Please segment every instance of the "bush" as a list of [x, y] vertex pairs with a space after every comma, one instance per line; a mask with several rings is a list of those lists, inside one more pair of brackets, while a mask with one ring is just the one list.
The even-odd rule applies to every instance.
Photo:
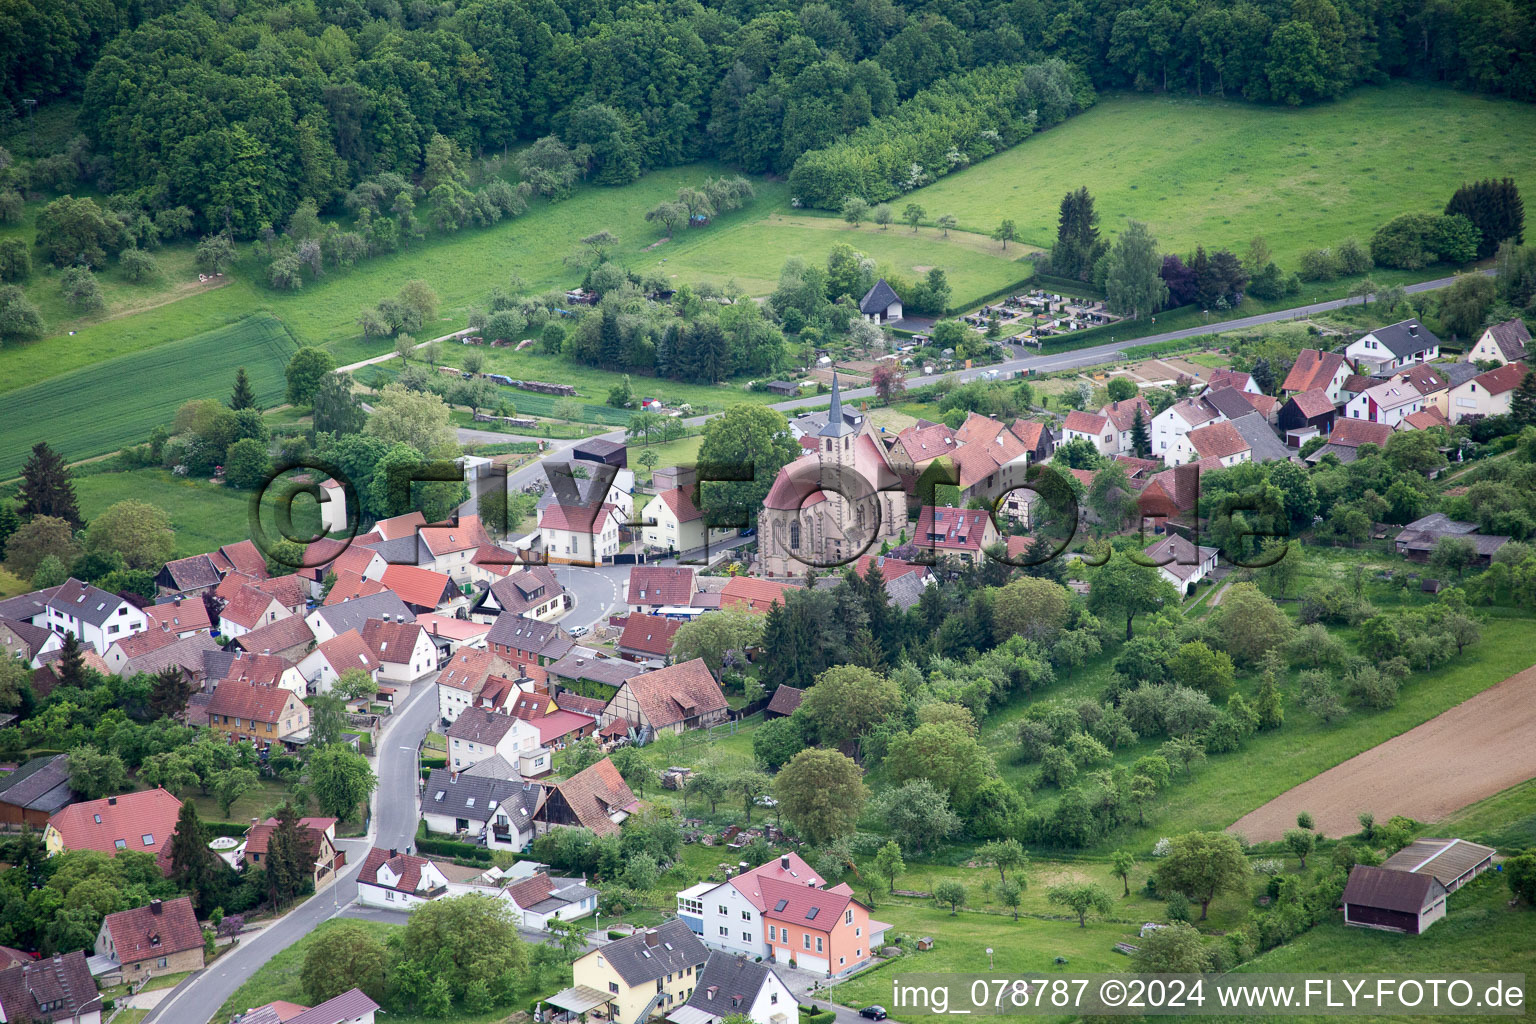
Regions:
[[1471, 221], [1459, 215], [1404, 214], [1386, 223], [1373, 234], [1369, 250], [1376, 264], [1399, 269], [1419, 269], [1433, 262], [1466, 263], [1475, 258], [1481, 234]]
[[1331, 250], [1324, 248], [1307, 251], [1301, 256], [1299, 274], [1303, 281], [1330, 281], [1338, 277], [1341, 271], [1341, 262]]
[[492, 862], [492, 851], [485, 847], [452, 840], [442, 840], [418, 837], [415, 842], [418, 852], [424, 854], [430, 853], [488, 864]]

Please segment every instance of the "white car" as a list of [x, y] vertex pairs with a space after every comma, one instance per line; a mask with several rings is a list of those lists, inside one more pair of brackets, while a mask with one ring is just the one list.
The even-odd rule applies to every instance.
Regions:
[[587, 635], [590, 631], [590, 627], [586, 626], [578, 626], [569, 630], [569, 635], [573, 637], [581, 637]]

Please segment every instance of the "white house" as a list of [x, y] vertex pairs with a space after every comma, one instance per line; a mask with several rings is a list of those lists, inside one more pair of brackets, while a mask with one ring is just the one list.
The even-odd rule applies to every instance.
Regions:
[[1399, 377], [1371, 387], [1352, 398], [1345, 407], [1345, 415], [1352, 419], [1362, 419], [1386, 424], [1395, 428], [1399, 426], [1407, 416], [1422, 410], [1426, 404], [1425, 396], [1406, 380]]
[[394, 849], [387, 850], [375, 847], [370, 850], [358, 878], [358, 902], [366, 906], [407, 911], [447, 893], [449, 881], [432, 862], [424, 858], [401, 853]]
[[342, 673], [353, 668], [361, 669], [377, 682], [380, 675], [380, 664], [369, 652], [367, 643], [356, 630], [350, 630], [322, 643], [298, 662], [297, 669], [305, 679], [311, 691], [317, 693], [327, 693]]
[[1377, 374], [1392, 371], [1414, 363], [1430, 361], [1439, 357], [1440, 340], [1416, 320], [1410, 319], [1373, 330], [1347, 346], [1344, 355], [1366, 374]]
[[1449, 416], [1452, 422], [1459, 422], [1469, 415], [1488, 416], [1501, 415], [1510, 412], [1513, 395], [1527, 372], [1526, 363], [1512, 362], [1483, 373], [1450, 389], [1448, 394]]
[[488, 848], [522, 852], [535, 836], [533, 817], [544, 788], [537, 783], [526, 780], [503, 758], [493, 756], [482, 760], [467, 770], [433, 769], [422, 792], [421, 804], [423, 818], [429, 832], [453, 836], [463, 835], [470, 841], [483, 841]]
[[729, 528], [707, 528], [702, 512], [694, 505], [688, 494], [690, 488], [678, 487], [660, 492], [645, 505], [642, 511], [642, 537], [647, 550], [655, 552], [664, 551], [689, 552], [722, 544], [736, 535], [736, 530]]
[[1111, 402], [1100, 409], [1099, 413], [1113, 432], [1112, 450], [1105, 454], [1134, 454], [1134, 444], [1132, 438], [1136, 414], [1139, 410], [1150, 441], [1154, 414], [1145, 399], [1138, 395], [1134, 399]]
[[1342, 399], [1342, 386], [1345, 379], [1351, 375], [1351, 368], [1340, 354], [1316, 349], [1301, 349], [1282, 386], [1282, 392], [1289, 396], [1312, 390], [1323, 390], [1334, 405], [1338, 405]]
[[570, 921], [591, 915], [597, 908], [598, 892], [577, 879], [552, 877], [543, 871], [509, 884], [501, 891], [514, 908], [522, 928], [544, 932], [552, 920]]
[[624, 522], [616, 506], [605, 502], [600, 507], [551, 504], [540, 516], [540, 542], [549, 561], [557, 563], [596, 565], [612, 558], [619, 550], [619, 528]]
[[456, 771], [465, 769], [490, 756], [498, 755], [510, 763], [519, 763], [525, 754], [532, 754], [543, 749], [538, 728], [532, 723], [504, 712], [476, 707], [462, 711], [446, 732], [449, 766]]
[[1194, 453], [1195, 459], [1217, 459], [1224, 468], [1252, 460], [1252, 445], [1228, 420], [1209, 424], [1189, 432], [1185, 440]]
[[1491, 362], [1499, 365], [1525, 360], [1531, 336], [1522, 319], [1516, 318], [1486, 328], [1476, 343], [1464, 356], [1466, 362]]
[[1217, 567], [1219, 552], [1217, 548], [1201, 545], [1197, 550], [1194, 544], [1182, 536], [1171, 533], [1147, 549], [1144, 553], [1149, 560], [1158, 566], [1160, 574], [1176, 587], [1182, 596], [1188, 594], [1196, 583], [1205, 578]]
[[408, 683], [438, 669], [439, 665], [438, 649], [425, 629], [415, 622], [388, 622], [370, 619], [365, 622], [360, 635], [368, 654], [378, 665], [378, 677], [381, 681], [393, 683]]
[[762, 916], [765, 906], [759, 882], [764, 877], [796, 885], [821, 887], [825, 881], [797, 854], [789, 853], [754, 869], [742, 872], [722, 883], [702, 883], [677, 893], [677, 914], [699, 937], [704, 944], [712, 949], [750, 957], [767, 956], [769, 948]]
[[142, 610], [120, 597], [70, 577], [51, 594], [45, 605], [45, 628], [57, 633], [74, 633], [81, 643], [91, 646], [98, 654], [104, 654], [115, 641], [146, 630], [149, 621]]
[[[603, 500], [615, 506], [626, 521], [633, 518], [635, 478], [633, 470], [579, 461], [575, 463], [545, 463], [546, 475], [555, 481], [541, 497], [536, 506], [536, 511], [540, 513], [551, 504], [570, 504], [574, 494], [574, 503], [581, 505], [596, 504], [595, 488], [607, 474], [612, 473]], [[578, 471], [588, 475], [575, 476]]]
[[688, 1000], [666, 1016], [670, 1024], [717, 1024], [727, 1016], [745, 1015], [755, 1024], [788, 1024], [796, 1013], [794, 997], [780, 975], [767, 964], [743, 957], [712, 951]]
[[902, 301], [889, 284], [882, 278], [873, 285], [860, 301], [859, 309], [863, 317], [877, 324], [890, 323], [903, 319]]
[[274, 623], [283, 618], [289, 617], [292, 613], [279, 599], [253, 586], [247, 585], [239, 588], [220, 611], [219, 630], [223, 636], [233, 638]]
[[1115, 450], [1116, 438], [1114, 429], [1107, 417], [1079, 410], [1072, 410], [1063, 423], [1063, 443], [1081, 439], [1087, 440], [1102, 454], [1110, 454]]
[[1198, 398], [1186, 398], [1173, 404], [1152, 419], [1151, 428], [1152, 456], [1171, 466], [1176, 466], [1199, 458], [1186, 439], [1192, 430], [1223, 419], [1221, 413], [1208, 403]]

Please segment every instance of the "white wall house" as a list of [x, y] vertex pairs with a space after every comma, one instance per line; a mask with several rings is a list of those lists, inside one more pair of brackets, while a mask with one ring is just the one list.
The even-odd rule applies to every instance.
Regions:
[[374, 847], [368, 854], [358, 878], [358, 903], [384, 909], [409, 911], [422, 904], [447, 893], [448, 880], [430, 860]]
[[715, 884], [704, 883], [678, 893], [677, 913], [709, 948], [750, 957], [767, 956], [770, 950], [762, 917], [763, 899], [755, 880], [764, 876], [793, 884], [821, 886], [825, 882], [797, 854], [788, 854], [757, 868], [737, 875], [726, 882]]
[[1116, 432], [1107, 417], [1074, 409], [1066, 418], [1063, 425], [1063, 443], [1081, 439], [1087, 440], [1102, 454], [1112, 454], [1116, 449]]
[[448, 744], [448, 765], [455, 770], [464, 770], [495, 754], [512, 764], [519, 764], [524, 754], [533, 755], [543, 750], [537, 727], [529, 722], [505, 713], [479, 708], [470, 708], [460, 713], [446, 733]]
[[1431, 361], [1439, 357], [1440, 343], [1437, 337], [1415, 320], [1406, 320], [1371, 331], [1348, 345], [1344, 353], [1347, 359], [1369, 374], [1385, 373], [1415, 363]]
[[1169, 407], [1152, 419], [1151, 432], [1152, 458], [1161, 459], [1166, 465], [1175, 466], [1200, 458], [1188, 441], [1190, 431], [1214, 422], [1220, 422], [1224, 417], [1208, 403], [1196, 398], [1186, 398]]
[[707, 547], [712, 549], [736, 536], [737, 531], [730, 528], [708, 528], [701, 511], [694, 506], [687, 493], [689, 489], [680, 487], [658, 493], [642, 509], [642, 540], [649, 551], [665, 551], [688, 552]]
[[617, 507], [606, 503], [596, 510], [582, 506], [549, 505], [540, 517], [540, 542], [549, 562], [595, 565], [613, 557], [619, 551], [619, 528], [622, 522]]
[[98, 654], [103, 654], [114, 642], [147, 629], [148, 621], [143, 611], [116, 595], [71, 578], [57, 589], [46, 605], [45, 627], [56, 633], [74, 633], [82, 644], [90, 645]]
[[1362, 419], [1398, 427], [1406, 417], [1423, 409], [1427, 403], [1424, 395], [1404, 379], [1398, 378], [1372, 387], [1360, 393], [1350, 400], [1345, 407], [1345, 416], [1352, 419]]

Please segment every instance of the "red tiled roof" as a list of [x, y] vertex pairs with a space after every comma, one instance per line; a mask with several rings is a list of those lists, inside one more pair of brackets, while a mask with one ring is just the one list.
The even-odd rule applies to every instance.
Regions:
[[389, 590], [382, 582], [364, 577], [350, 570], [343, 570], [336, 573], [337, 579], [327, 594], [323, 604], [329, 606]]
[[1208, 386], [1212, 391], [1225, 387], [1232, 387], [1240, 391], [1246, 388], [1252, 379], [1249, 373], [1228, 368], [1213, 371], [1207, 381]]
[[[1113, 402], [1106, 405], [1100, 410], [1100, 414], [1114, 424], [1117, 430], [1124, 432], [1133, 428], [1136, 410], [1140, 410], [1145, 424], [1149, 425], [1154, 416], [1150, 406], [1144, 398], [1139, 395], [1135, 399]], [[1211, 387], [1217, 387], [1216, 375], [1212, 376]]]
[[1258, 412], [1266, 418], [1273, 415], [1280, 403], [1278, 399], [1271, 396], [1242, 391], [1241, 396]]
[[872, 555], [866, 554], [858, 558], [854, 564], [856, 573], [862, 577], [867, 577], [872, 564], [879, 568], [884, 582], [888, 583], [902, 576], [916, 572], [921, 577], [927, 577], [931, 571], [929, 566], [900, 560], [888, 556]]
[[419, 510], [402, 515], [377, 521], [373, 530], [384, 540], [392, 540], [415, 535], [419, 530], [427, 525], [423, 514]]
[[1419, 363], [1403, 370], [1402, 374], [1410, 385], [1421, 395], [1427, 395], [1448, 388], [1448, 380], [1429, 364]]
[[1067, 416], [1063, 425], [1064, 430], [1095, 436], [1102, 435], [1105, 431], [1108, 424], [1106, 417], [1096, 415], [1080, 410], [1073, 410]]
[[478, 515], [465, 515], [459, 517], [456, 523], [449, 525], [436, 525], [420, 529], [418, 533], [430, 553], [436, 556], [454, 552], [476, 549], [493, 544]]
[[549, 745], [568, 735], [593, 725], [596, 720], [595, 716], [560, 708], [548, 696], [536, 693], [522, 693], [513, 700], [509, 709], [511, 715], [535, 726], [539, 733], [539, 742], [543, 745]]
[[252, 541], [245, 540], [233, 544], [221, 546], [219, 552], [232, 568], [235, 571], [262, 579], [267, 578], [266, 559]]
[[637, 565], [630, 572], [630, 605], [686, 605], [693, 594], [693, 569], [664, 565]]
[[720, 592], [722, 607], [744, 606], [750, 612], [766, 612], [774, 603], [784, 603], [788, 591], [802, 589], [799, 585], [771, 581], [753, 577], [737, 576], [729, 580]]
[[652, 728], [660, 729], [693, 718], [724, 709], [727, 705], [722, 691], [702, 659], [695, 659], [634, 677], [625, 683]]
[[606, 757], [563, 782], [551, 784], [549, 788], [559, 792], [579, 822], [598, 836], [617, 834], [620, 826], [609, 817], [612, 811], [633, 811], [638, 805], [634, 795], [610, 759]]
[[154, 605], [144, 609], [152, 624], [174, 633], [201, 630], [207, 630], [213, 628], [205, 604], [199, 597], [178, 602], [172, 601]]
[[290, 666], [289, 662], [280, 656], [260, 653], [238, 652], [237, 659], [230, 664], [225, 677], [231, 679], [259, 684], [275, 684]]
[[1424, 430], [1434, 427], [1443, 427], [1447, 425], [1447, 420], [1438, 407], [1432, 406], [1426, 409], [1410, 414], [1404, 418], [1403, 423], [1410, 429]]
[[693, 503], [690, 499], [686, 489], [682, 487], [677, 487], [659, 493], [658, 497], [668, 506], [680, 524], [701, 519], [703, 514]]
[[1340, 418], [1335, 421], [1333, 432], [1326, 438], [1330, 444], [1355, 447], [1365, 444], [1384, 446], [1392, 433], [1392, 427], [1387, 424], [1352, 418]]
[[411, 565], [391, 564], [385, 569], [380, 581], [386, 589], [393, 591], [404, 603], [424, 608], [437, 608], [454, 589], [452, 579], [444, 574]]
[[1208, 425], [1189, 431], [1188, 438], [1190, 445], [1204, 458], [1224, 458], [1252, 449], [1249, 443], [1228, 421]]
[[298, 700], [292, 692], [277, 686], [253, 684], [230, 679], [219, 682], [208, 708], [210, 715], [225, 715], [265, 723], [276, 723], [282, 718], [290, 699]]
[[241, 586], [221, 611], [221, 617], [248, 629], [253, 629], [260, 625], [276, 598], [250, 585]]
[[635, 612], [629, 614], [618, 645], [622, 649], [636, 650], [659, 657], [664, 657], [670, 652], [673, 637], [682, 624], [677, 620]]
[[235, 571], [230, 571], [213, 591], [214, 597], [223, 602], [227, 602], [233, 599], [243, 587], [259, 582], [260, 577], [253, 576]]
[[125, 658], [135, 658], [176, 642], [178, 638], [174, 632], [152, 627], [144, 631], [123, 637], [115, 641], [113, 645], [119, 648]]
[[774, 878], [760, 878], [758, 884], [764, 903], [763, 914], [767, 919], [790, 923], [807, 930], [829, 932], [842, 922], [844, 909], [853, 901], [851, 894], [841, 886], [829, 890], [794, 884]]
[[177, 898], [107, 915], [102, 924], [109, 932], [118, 961], [123, 964], [137, 963], [152, 957], [166, 956], [203, 947], [204, 938], [189, 896]]
[[1518, 386], [1528, 370], [1523, 362], [1512, 362], [1474, 377], [1473, 381], [1491, 395], [1498, 395], [1511, 390]]
[[390, 850], [374, 847], [368, 852], [358, 879], [369, 884], [382, 885], [378, 880], [379, 869], [387, 865], [399, 880], [394, 887], [397, 891], [415, 893], [421, 880], [422, 869], [429, 863], [428, 859], [406, 854], [396, 853], [392, 856]]
[[[270, 837], [277, 829], [279, 822], [276, 817], [269, 817], [264, 821], [251, 827], [246, 833], [245, 854], [263, 854], [267, 853]], [[324, 846], [322, 839], [328, 841], [327, 830], [334, 828], [338, 819], [329, 817], [306, 817], [299, 820], [299, 825], [317, 845], [317, 852]]]
[[547, 874], [542, 871], [508, 886], [504, 890], [520, 908], [528, 908], [548, 897], [553, 890], [553, 886]]
[[1344, 380], [1341, 386], [1341, 390], [1354, 394], [1358, 394], [1382, 382], [1368, 375], [1358, 374], [1350, 374]]
[[1336, 411], [1334, 404], [1326, 392], [1320, 388], [1314, 388], [1297, 393], [1290, 399], [1305, 418], [1310, 419]]
[[292, 615], [249, 631], [235, 638], [233, 642], [237, 644], [244, 650], [251, 653], [265, 653], [283, 651], [314, 641], [314, 634], [303, 616]]
[[[369, 654], [380, 664], [408, 664], [415, 649], [423, 627], [416, 623], [397, 623], [371, 619], [366, 621], [360, 635]], [[462, 652], [485, 655], [488, 660], [492, 657], [488, 651]], [[453, 661], [458, 664], [458, 655]]]
[[[117, 841], [122, 840], [128, 850], [156, 853], [173, 833], [182, 802], [162, 788], [72, 804], [50, 817], [49, 825], [60, 833], [65, 850], [91, 849], [111, 855], [118, 853]], [[143, 839], [146, 835], [152, 838], [147, 844]]]
[[1029, 450], [1033, 451], [1039, 446], [1045, 426], [1042, 422], [1020, 419], [1014, 421], [1010, 428], [1011, 432], [1022, 441]]
[[379, 669], [379, 663], [370, 651], [366, 642], [356, 630], [348, 630], [319, 645], [317, 649], [326, 659], [338, 674], [352, 668], [360, 668], [371, 673]]
[[1344, 367], [1344, 358], [1341, 354], [1313, 349], [1302, 349], [1282, 384], [1282, 391], [1296, 392], [1327, 388], [1340, 368]]
[[[474, 694], [483, 686], [487, 676], [510, 668], [490, 650], [473, 650], [459, 649], [444, 665], [437, 681], [439, 685], [445, 685]], [[365, 640], [368, 635], [365, 629]]]
[[980, 551], [991, 518], [985, 510], [926, 507], [921, 509], [914, 533], [914, 542], [920, 547], [933, 547], [949, 550]]
[[583, 534], [601, 533], [607, 519], [616, 513], [616, 506], [607, 502], [600, 506], [564, 505], [556, 503], [548, 506], [542, 512], [539, 525], [541, 529], [550, 529]]
[[295, 574], [281, 576], [258, 580], [250, 585], [275, 598], [288, 609], [303, 609], [306, 604], [307, 585], [303, 577]]
[[786, 716], [792, 714], [801, 704], [805, 691], [782, 683], [775, 690], [766, 710], [777, 714]]
[[363, 577], [375, 560], [381, 558], [377, 551], [353, 544], [335, 558], [329, 568], [339, 576], [346, 571]]
[[741, 873], [731, 878], [730, 883], [758, 909], [763, 911], [765, 904], [760, 883], [766, 881], [802, 887], [824, 885], [824, 881], [797, 853], [791, 852], [774, 858], [760, 866]]
[[[899, 432], [897, 436], [908, 456], [915, 463], [921, 463], [951, 452], [956, 449], [955, 433], [946, 424], [938, 423], [925, 426], [910, 426]], [[810, 447], [814, 448], [816, 439], [812, 438], [812, 443]]]
[[600, 716], [606, 708], [607, 702], [599, 698], [590, 698], [563, 689], [554, 699], [557, 706], [562, 709], [593, 717]]

